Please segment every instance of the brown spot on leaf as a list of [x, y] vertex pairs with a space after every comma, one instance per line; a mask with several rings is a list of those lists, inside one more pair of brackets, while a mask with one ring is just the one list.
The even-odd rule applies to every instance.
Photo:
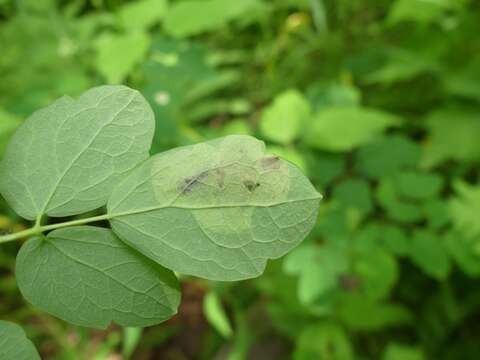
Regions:
[[250, 180], [245, 180], [243, 183], [243, 185], [247, 188], [249, 192], [253, 192], [254, 191], [260, 186], [260, 183]]

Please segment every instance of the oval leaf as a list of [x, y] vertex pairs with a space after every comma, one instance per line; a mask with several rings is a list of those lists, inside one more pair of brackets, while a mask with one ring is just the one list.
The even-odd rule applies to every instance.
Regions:
[[99, 207], [105, 204], [112, 187], [123, 175], [148, 157], [154, 133], [154, 117], [151, 109], [145, 99], [136, 91], [123, 86], [104, 86], [90, 89], [77, 100], [67, 97], [63, 97], [47, 107], [36, 112], [22, 124], [13, 137], [7, 148], [4, 159], [0, 166], [0, 191], [18, 214], [27, 219], [32, 220], [44, 214], [55, 217], [67, 216], [82, 213]]
[[180, 301], [180, 293], [177, 281], [173, 273], [150, 261], [122, 243], [109, 229], [84, 226], [53, 231], [45, 238], [33, 238], [23, 246], [17, 258], [16, 272], [18, 285], [24, 297], [35, 306], [59, 318], [76, 325], [98, 328], [105, 328], [112, 322], [125, 326], [141, 327], [155, 325], [169, 318], [175, 314]]
[[267, 260], [282, 256], [302, 241], [312, 228], [316, 220], [320, 196], [309, 181], [295, 166], [276, 157], [265, 154], [265, 145], [253, 137], [236, 135], [172, 150], [153, 157], [135, 170], [114, 190], [108, 204], [108, 211], [113, 229], [120, 238], [150, 258], [166, 267], [182, 273], [215, 280], [232, 281], [259, 276], [264, 270]]
[[0, 359], [5, 360], [40, 360], [40, 357], [32, 342], [27, 338], [23, 329], [16, 324], [4, 321], [0, 321]]

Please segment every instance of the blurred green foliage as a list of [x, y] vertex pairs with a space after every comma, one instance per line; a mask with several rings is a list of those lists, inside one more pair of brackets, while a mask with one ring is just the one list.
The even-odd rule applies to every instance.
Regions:
[[[239, 283], [214, 283], [183, 277], [185, 298], [179, 316], [165, 324], [143, 331], [113, 327], [104, 333], [68, 326], [23, 304], [16, 287], [13, 271], [18, 244], [0, 248], [0, 318], [21, 323], [46, 359], [105, 359], [115, 354], [135, 359], [383, 359], [387, 360], [432, 359], [477, 359], [480, 352], [480, 220], [480, 140], [480, 3], [475, 0], [157, 0], [0, 0], [0, 153], [19, 120], [63, 94], [76, 95], [93, 86], [106, 83], [125, 83], [142, 91], [154, 108], [157, 120], [155, 151], [233, 133], [251, 134], [265, 140], [271, 151], [302, 167], [325, 196], [316, 228], [307, 240], [283, 260], [272, 262], [263, 278]], [[7, 231], [26, 226], [3, 205], [0, 228]]]

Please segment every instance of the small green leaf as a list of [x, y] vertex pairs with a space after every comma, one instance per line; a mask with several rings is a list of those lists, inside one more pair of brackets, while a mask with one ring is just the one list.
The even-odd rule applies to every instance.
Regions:
[[399, 195], [408, 198], [416, 200], [423, 200], [430, 199], [438, 195], [444, 186], [444, 181], [442, 177], [436, 174], [423, 173], [411, 171], [405, 171], [407, 172], [402, 172], [393, 177], [396, 188]]
[[428, 275], [436, 279], [443, 280], [447, 278], [449, 274], [451, 266], [451, 262], [445, 247], [443, 239], [430, 232], [422, 230], [419, 230], [414, 233], [411, 241], [410, 256], [413, 262]]
[[333, 193], [333, 197], [337, 200], [344, 206], [347, 208], [354, 208], [366, 213], [367, 213], [373, 210], [372, 197], [370, 187], [367, 181], [360, 179], [356, 179], [352, 178], [341, 183], [337, 185], [334, 189]]
[[365, 146], [359, 149], [356, 155], [356, 169], [363, 174], [372, 178], [378, 178], [393, 175], [402, 169], [415, 167], [420, 159], [421, 153], [420, 147], [414, 142], [405, 136], [399, 135], [392, 135], [380, 138]]
[[0, 191], [7, 201], [18, 214], [26, 219], [33, 220], [44, 214], [54, 217], [68, 216], [85, 212], [105, 205], [112, 188], [124, 175], [141, 162], [148, 158], [154, 131], [154, 121], [153, 114], [147, 102], [138, 92], [123, 86], [101, 86], [87, 91], [77, 100], [67, 97], [63, 97], [44, 109], [37, 111], [23, 123], [12, 137], [0, 167]]
[[104, 33], [96, 41], [95, 46], [97, 53], [95, 61], [95, 65], [100, 74], [102, 74], [109, 84], [118, 84], [124, 81], [133, 68], [145, 57], [150, 45], [150, 38], [145, 32], [133, 32], [125, 34]]
[[140, 1], [130, 2], [121, 7], [117, 14], [120, 25], [125, 29], [130, 30], [145, 30], [152, 26], [163, 18], [167, 11], [167, 0], [142, 0]]
[[262, 134], [266, 139], [282, 144], [290, 144], [299, 137], [303, 129], [306, 125], [311, 115], [311, 111], [309, 103], [301, 93], [295, 90], [289, 90], [276, 97], [271, 105], [264, 110], [260, 123], [260, 130]]
[[454, 182], [454, 186], [457, 196], [451, 199], [449, 203], [449, 212], [454, 224], [456, 228], [468, 237], [475, 237], [480, 235], [480, 224], [479, 220], [480, 208], [480, 186], [473, 186], [461, 181]]
[[480, 121], [478, 121], [480, 115], [478, 111], [452, 108], [453, 109], [442, 109], [434, 112], [428, 115], [425, 121], [429, 136], [425, 146], [422, 164], [425, 168], [431, 168], [436, 166], [447, 160], [468, 161], [477, 161], [480, 157], [480, 143], [477, 136], [480, 132]]
[[309, 326], [300, 333], [298, 338], [293, 359], [298, 360], [324, 359], [339, 360], [347, 360], [354, 359], [353, 349], [348, 336], [342, 328], [336, 324], [332, 323], [320, 323], [318, 324]]
[[108, 211], [113, 229], [123, 240], [146, 256], [175, 271], [214, 280], [232, 281], [259, 276], [264, 270], [267, 260], [281, 257], [301, 242], [311, 230], [316, 221], [320, 196], [305, 176], [294, 166], [274, 156], [265, 154], [265, 145], [253, 137], [234, 135], [195, 145], [177, 148], [155, 156], [145, 162], [129, 175], [113, 192], [108, 204]]
[[424, 360], [425, 358], [422, 352], [419, 348], [415, 347], [408, 346], [395, 343], [389, 343], [386, 348], [382, 359], [385, 360]]
[[0, 359], [5, 360], [40, 360], [40, 357], [32, 342], [27, 338], [23, 329], [14, 323], [0, 320]]
[[452, 257], [464, 273], [472, 277], [480, 277], [480, 238], [467, 238], [460, 233], [453, 231], [446, 235], [445, 240], [445, 245]]
[[214, 292], [210, 292], [205, 296], [203, 305], [204, 311], [205, 316], [209, 322], [223, 337], [228, 338], [232, 337], [233, 331], [230, 322], [227, 316], [219, 298]]
[[164, 26], [167, 33], [175, 37], [180, 38], [190, 36], [217, 29], [223, 26], [233, 19], [238, 18], [245, 14], [251, 9], [257, 5], [258, 0], [245, 0], [232, 2], [227, 0], [206, 0], [202, 1], [188, 0], [184, 0], [175, 3], [171, 6], [166, 16]]
[[394, 24], [402, 21], [431, 22], [438, 19], [446, 10], [451, 10], [453, 2], [450, 0], [432, 0], [428, 1], [424, 0], [395, 0], [388, 16], [388, 23]]
[[141, 327], [155, 325], [171, 317], [176, 313], [180, 300], [179, 286], [173, 273], [148, 260], [121, 242], [109, 229], [84, 226], [52, 231], [46, 238], [32, 238], [21, 249], [17, 257], [16, 274], [19, 287], [24, 297], [34, 305], [49, 313], [75, 325], [99, 328], [106, 328], [112, 321], [122, 326]]
[[305, 133], [304, 137], [307, 144], [315, 148], [331, 151], [347, 151], [359, 146], [364, 145], [383, 133], [383, 131], [390, 127], [399, 125], [401, 123], [400, 119], [390, 114], [377, 110], [355, 107], [331, 107], [316, 114], [312, 121], [312, 125]]

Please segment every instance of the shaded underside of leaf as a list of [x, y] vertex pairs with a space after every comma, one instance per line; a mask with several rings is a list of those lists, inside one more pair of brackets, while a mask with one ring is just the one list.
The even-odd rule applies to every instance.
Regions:
[[16, 324], [5, 321], [0, 321], [0, 359], [5, 360], [40, 360], [39, 354], [32, 343], [27, 337], [23, 329]]
[[83, 226], [53, 231], [45, 238], [33, 238], [24, 245], [18, 255], [16, 269], [17, 282], [24, 297], [34, 305], [47, 312], [73, 324], [97, 328], [105, 328], [112, 322], [125, 326], [143, 327], [157, 324], [169, 318], [175, 314], [180, 301], [180, 293], [177, 281], [174, 274], [142, 256], [119, 240], [110, 230], [96, 227]]

